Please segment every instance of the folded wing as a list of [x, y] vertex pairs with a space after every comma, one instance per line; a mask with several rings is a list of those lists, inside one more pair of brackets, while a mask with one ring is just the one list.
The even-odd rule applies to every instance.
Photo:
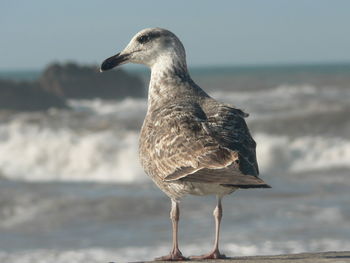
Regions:
[[193, 103], [177, 103], [153, 112], [145, 124], [151, 127], [142, 130], [149, 133], [140, 135], [145, 136], [140, 150], [147, 150], [151, 156], [147, 158], [140, 158], [147, 173], [156, 176], [165, 181], [174, 181], [178, 180], [208, 183], [213, 183], [244, 188], [253, 187], [268, 187], [262, 180], [257, 177], [258, 171], [255, 154], [255, 143], [251, 136], [243, 118], [245, 114], [241, 111], [227, 106], [216, 107], [216, 111], [209, 109], [206, 113], [200, 105]]

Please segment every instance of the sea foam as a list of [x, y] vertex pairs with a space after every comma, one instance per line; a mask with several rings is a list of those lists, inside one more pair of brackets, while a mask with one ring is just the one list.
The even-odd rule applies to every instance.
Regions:
[[34, 125], [23, 123], [15, 120], [5, 125], [0, 125], [0, 167], [2, 175], [10, 179], [32, 181], [86, 181], [131, 182], [143, 178], [143, 173], [138, 161], [138, 150], [137, 146], [138, 138], [138, 133], [130, 131], [122, 133], [117, 131], [107, 130], [96, 132], [83, 132], [64, 129], [40, 128]]
[[255, 138], [258, 144], [257, 149], [257, 154], [261, 169], [264, 173], [269, 172], [277, 172], [281, 171], [298, 172], [322, 169], [327, 169], [339, 167], [350, 167], [350, 141], [342, 138], [319, 136], [306, 136], [294, 138], [290, 138], [287, 136], [274, 136], [263, 134], [257, 134]]
[[[138, 159], [138, 131], [105, 129], [100, 131], [76, 130], [67, 128], [40, 127], [17, 118], [0, 126], [0, 163], [1, 175], [9, 179], [32, 181], [92, 181], [125, 183], [139, 181], [143, 182], [146, 178]], [[350, 167], [350, 141], [342, 138], [319, 136], [307, 136], [292, 138], [285, 136], [274, 136], [260, 133], [254, 136], [258, 144], [257, 153], [261, 173], [296, 172], [339, 167]]]
[[[148, 180], [139, 164], [138, 155], [138, 140], [139, 132], [147, 107], [147, 99], [127, 98], [121, 101], [93, 99], [95, 100], [69, 100], [70, 110], [55, 110], [39, 113], [20, 113], [0, 118], [0, 175], [12, 180], [39, 181], [88, 181], [121, 183], [140, 182]], [[288, 136], [288, 126], [284, 132], [277, 135], [268, 134], [257, 131], [253, 136], [258, 143], [257, 154], [261, 174], [288, 173], [299, 173], [305, 171], [331, 169], [339, 167], [350, 168], [350, 142], [347, 138], [323, 135], [314, 136], [310, 133], [297, 137]], [[293, 114], [306, 114], [306, 112], [320, 112], [334, 110], [339, 106], [338, 100], [348, 98], [349, 92], [344, 89], [334, 89], [309, 85], [282, 85], [266, 90], [215, 92], [213, 97], [230, 102], [239, 102], [253, 110], [251, 117], [246, 120], [263, 122], [267, 118], [273, 121], [275, 114], [282, 114], [293, 125]], [[295, 103], [300, 103], [307, 100], [303, 107], [298, 107]], [[325, 108], [323, 103], [330, 100], [330, 104]]]

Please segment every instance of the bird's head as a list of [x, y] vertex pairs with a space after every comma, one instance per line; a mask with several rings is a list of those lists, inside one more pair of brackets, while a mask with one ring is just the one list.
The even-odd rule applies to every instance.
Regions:
[[186, 67], [185, 50], [180, 40], [171, 32], [165, 29], [159, 28], [148, 28], [137, 33], [131, 40], [124, 50], [117, 54], [104, 60], [100, 68], [101, 72], [111, 69], [119, 65], [127, 63], [143, 64], [152, 68], [156, 64], [167, 66], [172, 65], [177, 66]]

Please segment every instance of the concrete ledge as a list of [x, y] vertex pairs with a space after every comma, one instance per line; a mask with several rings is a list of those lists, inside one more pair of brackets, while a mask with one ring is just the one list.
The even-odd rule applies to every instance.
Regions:
[[[346, 251], [344, 252], [331, 252], [309, 253], [291, 254], [271, 256], [259, 256], [239, 257], [235, 257], [226, 259], [212, 260], [205, 260], [177, 261], [178, 262], [200, 262], [223, 263], [276, 263], [280, 262], [287, 263], [331, 263], [350, 263], [350, 251]], [[168, 261], [147, 261], [143, 262], [134, 262], [137, 263], [153, 263], [170, 262]]]

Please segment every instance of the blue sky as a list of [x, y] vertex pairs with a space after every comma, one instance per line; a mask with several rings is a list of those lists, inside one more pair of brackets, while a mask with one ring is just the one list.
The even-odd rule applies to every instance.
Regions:
[[43, 0], [0, 0], [0, 70], [17, 69], [40, 69], [52, 61], [76, 61], [82, 63], [99, 63], [105, 58], [123, 49], [133, 35], [140, 30], [147, 27], [163, 27], [169, 29], [181, 38], [187, 51], [188, 64], [192, 66], [266, 64], [350, 62], [350, 1], [344, 0], [273, 0], [207, 1], [203, 0], [151, 1], [127, 1], [105, 0], [101, 1], [79, 0], [70, 1], [66, 0], [55, 1]]

